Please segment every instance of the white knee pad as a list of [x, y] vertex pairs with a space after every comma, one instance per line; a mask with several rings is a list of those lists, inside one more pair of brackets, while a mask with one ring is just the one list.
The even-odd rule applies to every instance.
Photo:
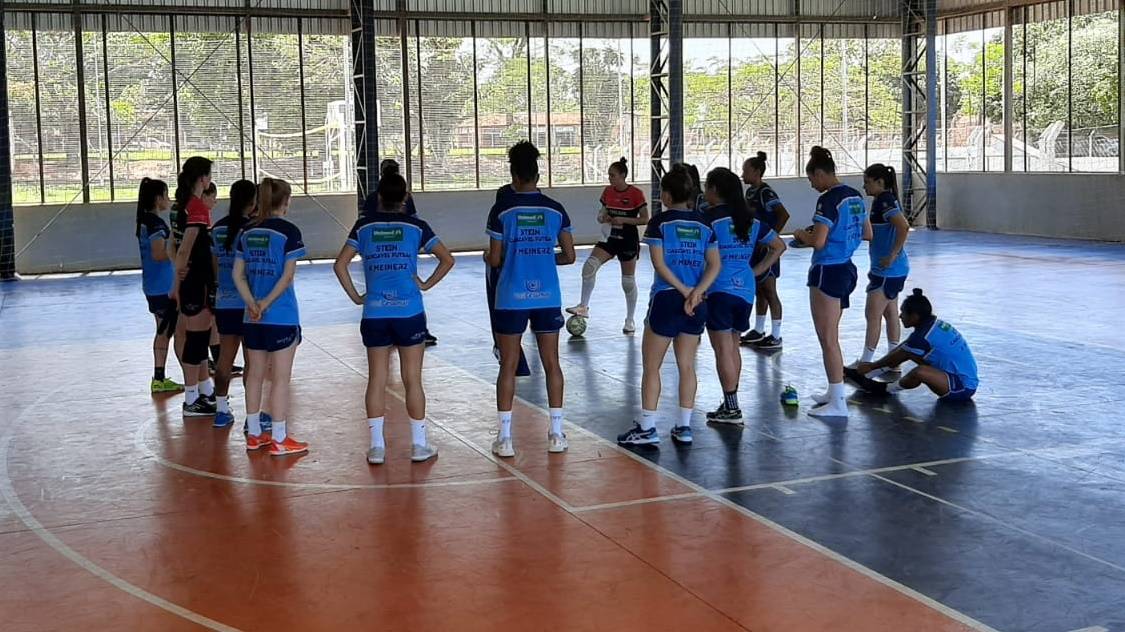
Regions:
[[622, 275], [621, 280], [621, 284], [624, 291], [627, 295], [635, 293], [637, 290], [637, 286], [634, 275]]
[[603, 263], [595, 257], [592, 256], [587, 258], [582, 269], [582, 276], [583, 280], [593, 280]]

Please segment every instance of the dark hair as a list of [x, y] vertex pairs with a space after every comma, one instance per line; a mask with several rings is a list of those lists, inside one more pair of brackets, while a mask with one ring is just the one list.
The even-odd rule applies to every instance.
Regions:
[[198, 156], [194, 156], [185, 160], [177, 177], [177, 187], [175, 193], [175, 205], [176, 209], [175, 226], [176, 231], [182, 234], [187, 225], [187, 205], [192, 195], [192, 191], [196, 183], [200, 178], [210, 175], [211, 171], [212, 161], [206, 158]]
[[257, 186], [251, 181], [243, 179], [235, 182], [230, 187], [227, 231], [224, 242], [224, 248], [230, 252], [238, 235], [249, 219], [246, 215], [246, 209], [256, 204]]
[[897, 184], [896, 173], [893, 167], [880, 163], [876, 163], [868, 167], [864, 172], [864, 176], [873, 180], [881, 181], [885, 189], [889, 190], [893, 195], [898, 200], [898, 188]]
[[749, 165], [759, 172], [764, 174], [766, 169], [767, 157], [766, 152], [758, 151], [756, 156], [748, 158], [744, 163], [744, 165]]
[[380, 173], [380, 179], [391, 174], [400, 174], [400, 165], [396, 160], [388, 158], [381, 161], [379, 169]]
[[926, 320], [933, 316], [933, 311], [932, 306], [928, 298], [923, 295], [923, 291], [919, 288], [915, 288], [910, 296], [904, 299], [901, 308], [903, 312], [919, 316], [922, 320]]
[[684, 164], [685, 167], [691, 179], [692, 187], [692, 194], [690, 199], [694, 202], [695, 207], [699, 207], [699, 202], [703, 192], [702, 181], [698, 168], [692, 164]]
[[754, 217], [749, 208], [746, 201], [740, 178], [727, 168], [720, 167], [709, 172], [706, 181], [706, 188], [715, 190], [718, 196], [727, 207], [732, 217], [736, 235], [741, 242], [746, 243], [750, 238], [750, 230], [753, 224]]
[[155, 210], [156, 198], [161, 195], [167, 195], [168, 187], [164, 181], [145, 177], [141, 181], [139, 186], [136, 216], [136, 236], [140, 237], [140, 228], [146, 213]]
[[612, 163], [609, 167], [609, 169], [615, 171], [623, 177], [628, 176], [628, 163], [626, 157], [622, 157], [616, 162]]
[[810, 151], [808, 163], [806, 165], [806, 175], [812, 175], [814, 171], [819, 170], [829, 174], [836, 174], [836, 166], [830, 151], [820, 146], [813, 146]]
[[407, 191], [407, 186], [404, 178], [397, 173], [388, 173], [381, 178], [379, 182], [378, 193], [382, 210], [387, 211], [398, 210], [402, 205], [406, 197]]
[[674, 163], [671, 168], [661, 179], [660, 183], [662, 191], [667, 192], [675, 204], [688, 202], [694, 199], [694, 184], [687, 166], [681, 163]]
[[511, 175], [524, 182], [534, 182], [539, 174], [538, 160], [540, 156], [539, 150], [529, 141], [524, 140], [517, 143], [508, 149], [508, 156]]

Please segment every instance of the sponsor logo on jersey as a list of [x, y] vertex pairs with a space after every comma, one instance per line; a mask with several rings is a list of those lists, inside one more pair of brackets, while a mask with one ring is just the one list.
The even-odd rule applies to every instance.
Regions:
[[253, 248], [268, 248], [270, 244], [270, 236], [260, 234], [256, 235], [252, 234], [247, 236], [246, 241], [248, 247]]
[[403, 240], [404, 232], [402, 227], [394, 227], [392, 228], [375, 228], [372, 232], [372, 242], [398, 242]]
[[701, 240], [701, 228], [697, 226], [676, 226], [676, 235], [681, 240]]
[[542, 212], [537, 212], [535, 213], [520, 213], [517, 217], [517, 226], [522, 227], [540, 227], [545, 226], [545, 214]]

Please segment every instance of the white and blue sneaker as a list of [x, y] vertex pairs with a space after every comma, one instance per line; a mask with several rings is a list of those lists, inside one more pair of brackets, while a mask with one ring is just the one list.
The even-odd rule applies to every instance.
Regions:
[[673, 440], [680, 443], [689, 444], [693, 441], [691, 426], [687, 425], [688, 426], [677, 426], [672, 428], [671, 432], [671, 436]]
[[217, 412], [213, 421], [213, 427], [219, 429], [228, 427], [234, 423], [235, 419], [232, 413], [228, 412]]
[[[260, 426], [263, 432], [272, 432], [272, 417], [267, 412], [263, 411], [260, 414]], [[248, 424], [244, 419], [243, 432], [244, 436], [248, 434]]]
[[645, 445], [658, 444], [661, 440], [655, 427], [647, 430], [642, 429], [639, 423], [634, 422], [633, 427], [628, 431], [622, 434], [618, 435], [617, 440], [619, 444], [630, 445]]

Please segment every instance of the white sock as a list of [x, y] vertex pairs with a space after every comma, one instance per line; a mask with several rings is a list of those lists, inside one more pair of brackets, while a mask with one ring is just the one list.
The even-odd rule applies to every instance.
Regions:
[[185, 404], [190, 406], [198, 400], [199, 396], [199, 386], [198, 385], [186, 386], [185, 384]]
[[828, 404], [831, 405], [838, 403], [844, 404], [846, 399], [844, 384], [842, 383], [829, 383], [828, 390], [829, 401]]
[[590, 256], [585, 262], [582, 269], [582, 279], [581, 302], [581, 306], [588, 306], [593, 291], [595, 286], [597, 272], [602, 264], [597, 258]]
[[426, 424], [424, 419], [420, 420], [410, 419], [411, 424], [412, 440], [413, 445], [424, 446], [428, 446], [427, 439]]
[[260, 412], [256, 412], [254, 413], [248, 413], [247, 416], [248, 434], [254, 436], [258, 436], [262, 434], [260, 419]]
[[860, 359], [860, 362], [866, 363], [872, 361], [876, 350], [871, 348], [865, 347]]
[[763, 314], [764, 315], [756, 315], [755, 325], [754, 330], [758, 332], [764, 332], [767, 316]]
[[276, 442], [282, 442], [287, 438], [286, 423], [284, 420], [274, 420], [272, 423], [272, 439]]
[[221, 413], [230, 413], [229, 402], [229, 396], [217, 396], [216, 399], [217, 411]]
[[892, 341], [893, 340], [888, 339], [887, 344], [888, 352], [895, 350], [899, 346], [900, 342], [896, 340]]
[[901, 385], [899, 381], [896, 381], [887, 385], [887, 393], [891, 394], [900, 392], [906, 390]]
[[627, 320], [634, 320], [637, 305], [638, 291], [635, 276], [631, 275], [622, 275], [621, 279], [624, 292], [626, 297], [627, 309]]
[[691, 419], [693, 415], [694, 409], [692, 408], [688, 408], [680, 407], [680, 419], [681, 421], [680, 426], [690, 426]]
[[385, 441], [383, 431], [385, 418], [379, 417], [377, 418], [369, 418], [368, 423], [370, 431], [370, 446], [373, 448], [385, 448]]
[[561, 435], [563, 431], [562, 429], [563, 419], [563, 408], [549, 408], [550, 418], [550, 433], [552, 434]]
[[771, 336], [776, 339], [781, 339], [781, 331], [782, 319], [776, 319], [771, 321]]
[[655, 428], [657, 411], [651, 411], [642, 409], [642, 415], [640, 425], [642, 430], [647, 430]]
[[208, 379], [199, 383], [199, 392], [206, 397], [210, 397], [214, 395], [214, 383], [212, 379], [208, 377]]
[[511, 438], [512, 411], [498, 411], [498, 418], [499, 422], [498, 433], [498, 438], [503, 439]]

